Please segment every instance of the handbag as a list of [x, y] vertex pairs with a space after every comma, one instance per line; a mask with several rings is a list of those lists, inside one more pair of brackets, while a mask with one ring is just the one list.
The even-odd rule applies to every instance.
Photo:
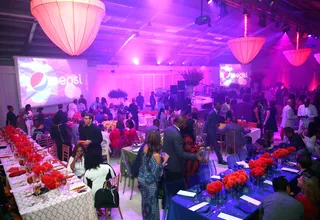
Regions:
[[109, 182], [111, 181], [106, 181], [104, 184], [103, 188], [99, 189], [95, 194], [95, 208], [114, 208], [119, 207], [119, 194], [115, 186], [114, 186]]

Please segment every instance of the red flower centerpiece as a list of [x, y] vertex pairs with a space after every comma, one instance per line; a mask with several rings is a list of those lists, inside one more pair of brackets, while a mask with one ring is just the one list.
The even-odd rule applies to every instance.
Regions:
[[232, 189], [232, 188], [240, 186], [240, 187], [244, 185], [247, 181], [248, 180], [248, 176], [245, 171], [241, 170], [240, 170], [230, 174], [226, 175], [223, 179], [223, 181], [222, 181], [226, 190]]
[[296, 147], [292, 146], [291, 146], [287, 148], [287, 152], [288, 150], [289, 152], [290, 153], [296, 152]]
[[49, 189], [51, 190], [55, 189], [60, 186], [60, 181], [64, 178], [63, 174], [62, 174], [58, 171], [53, 171], [49, 174], [43, 175], [41, 179], [43, 184]]
[[284, 148], [281, 148], [277, 149], [277, 150], [273, 152], [272, 156], [277, 160], [288, 156], [290, 153], [291, 152]]
[[43, 158], [40, 154], [36, 153], [34, 154], [33, 154], [29, 156], [27, 161], [30, 163], [38, 163], [43, 160]]
[[253, 168], [250, 172], [250, 176], [256, 178], [256, 179], [260, 179], [265, 173], [265, 169], [261, 167], [255, 167], [257, 168]]
[[223, 186], [222, 182], [218, 180], [219, 181], [212, 182], [208, 184], [207, 183], [206, 189], [207, 191], [212, 197], [213, 198], [215, 194], [220, 192], [221, 191]]

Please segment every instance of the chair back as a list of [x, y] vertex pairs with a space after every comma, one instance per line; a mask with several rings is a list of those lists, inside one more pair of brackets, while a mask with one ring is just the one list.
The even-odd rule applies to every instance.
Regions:
[[57, 148], [55, 142], [50, 148], [46, 148], [48, 149], [48, 152], [51, 156], [56, 157], [57, 157]]
[[46, 147], [49, 148], [51, 148], [54, 144], [55, 146], [55, 140], [54, 140], [49, 136], [51, 135], [47, 133], [46, 135], [45, 133], [46, 141]]
[[125, 166], [127, 172], [126, 172], [129, 177], [133, 176], [132, 175], [131, 170], [131, 164], [129, 162], [128, 158], [127, 158], [125, 153], [123, 149], [121, 151], [121, 157]]
[[237, 151], [237, 154], [240, 161], [245, 161], [248, 157], [248, 153], [246, 149], [241, 149]]
[[255, 128], [257, 128], [258, 124], [257, 126], [257, 123], [252, 122], [248, 122], [248, 127]]
[[36, 137], [36, 142], [42, 147], [47, 147], [47, 145], [46, 136], [43, 134], [37, 134]]
[[225, 138], [226, 140], [226, 145], [228, 145], [228, 147], [234, 147], [236, 146], [235, 139], [235, 131], [227, 131], [226, 134]]
[[235, 163], [240, 161], [238, 155], [231, 155], [227, 157], [228, 168], [231, 169], [233, 169], [236, 165], [237, 167], [237, 163]]
[[104, 184], [107, 184], [107, 182], [110, 182], [112, 186], [114, 186], [117, 192], [119, 189], [120, 177], [120, 173], [119, 173], [113, 178], [109, 178], [111, 179], [106, 180]]
[[62, 161], [66, 161], [68, 162], [70, 155], [70, 147], [68, 145], [62, 144]]

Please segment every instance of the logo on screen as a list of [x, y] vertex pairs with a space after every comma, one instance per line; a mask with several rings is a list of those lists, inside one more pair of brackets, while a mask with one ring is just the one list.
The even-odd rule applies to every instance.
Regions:
[[30, 83], [32, 88], [37, 91], [41, 91], [45, 90], [48, 84], [48, 80], [45, 74], [44, 74], [40, 72], [36, 72], [31, 76], [30, 81]]

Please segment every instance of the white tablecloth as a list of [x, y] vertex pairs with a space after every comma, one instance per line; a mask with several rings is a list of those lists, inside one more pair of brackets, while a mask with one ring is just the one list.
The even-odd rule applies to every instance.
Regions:
[[[41, 219], [46, 220], [67, 220], [71, 219], [78, 220], [96, 220], [97, 217], [92, 194], [89, 187], [86, 192], [78, 193], [75, 191], [68, 191], [64, 194], [60, 193], [59, 188], [46, 193], [38, 197], [31, 195], [33, 191], [32, 186], [27, 183], [27, 178], [26, 174], [10, 178], [8, 172], [6, 172], [8, 182], [10, 186], [22, 218], [28, 220], [36, 219], [37, 220]], [[1, 158], [1, 161], [5, 171], [6, 171], [12, 167], [19, 167], [19, 164], [13, 156], [6, 158]], [[75, 176], [68, 180], [68, 183], [72, 184], [82, 181]], [[8, 146], [7, 149], [0, 149], [0, 156], [11, 152]], [[52, 155], [48, 155], [44, 160], [53, 159]], [[63, 173], [67, 169], [58, 170]]]
[[250, 136], [252, 139], [252, 143], [255, 143], [261, 136], [261, 130], [258, 128], [250, 128], [251, 133], [250, 131], [250, 133], [246, 134], [246, 136]]
[[139, 122], [139, 126], [149, 126], [153, 124], [153, 120], [154, 120], [156, 116], [148, 115], [146, 115], [138, 114]]

